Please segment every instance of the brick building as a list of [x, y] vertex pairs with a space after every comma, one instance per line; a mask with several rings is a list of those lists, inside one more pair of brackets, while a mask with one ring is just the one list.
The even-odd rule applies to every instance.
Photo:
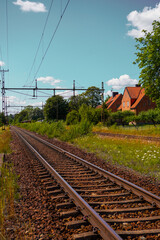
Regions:
[[[137, 85], [134, 87], [126, 87], [124, 91], [123, 95], [118, 93], [119, 92], [112, 92], [112, 95], [106, 103], [105, 103], [108, 110], [111, 110], [112, 112], [121, 111], [133, 111], [137, 115], [142, 111], [146, 111], [150, 109], [154, 109], [156, 106], [156, 104], [151, 101], [148, 96], [145, 95], [145, 89], [140, 87], [141, 86]], [[97, 106], [100, 107], [102, 106]]]
[[119, 107], [121, 104], [122, 99], [123, 95], [118, 93], [119, 92], [112, 92], [112, 95], [106, 103], [107, 109], [113, 111], [111, 112], [116, 112]]
[[137, 86], [133, 87], [127, 87], [125, 88], [122, 100], [121, 109], [122, 111], [129, 110], [135, 112], [136, 116], [137, 115], [142, 111], [146, 111], [150, 109], [154, 109], [156, 106], [156, 104], [151, 101], [148, 96], [145, 95], [145, 89], [140, 87], [138, 84]]

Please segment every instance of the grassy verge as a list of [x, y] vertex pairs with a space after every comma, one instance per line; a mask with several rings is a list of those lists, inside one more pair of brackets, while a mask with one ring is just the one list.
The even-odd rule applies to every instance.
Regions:
[[159, 144], [144, 142], [143, 143], [138, 140], [119, 139], [113, 138], [109, 138], [97, 136], [86, 136], [77, 139], [73, 142], [81, 148], [86, 150], [90, 152], [96, 153], [97, 156], [104, 159], [106, 161], [112, 162], [114, 164], [123, 165], [143, 174], [149, 175], [154, 177], [160, 180], [160, 144]]
[[[4, 227], [5, 220], [10, 218], [14, 216], [14, 201], [17, 196], [17, 187], [16, 180], [17, 178], [13, 171], [13, 165], [5, 162], [2, 165], [1, 169], [0, 167], [0, 202], [0, 239], [5, 239], [5, 225]], [[10, 151], [10, 149], [9, 144], [11, 139], [11, 135], [8, 128], [7, 127], [5, 131], [2, 131], [2, 129], [0, 129], [0, 153], [9, 153]]]
[[[159, 151], [160, 144], [144, 142], [143, 143], [138, 140], [127, 139], [109, 138], [92, 135], [86, 135], [91, 132], [91, 127], [88, 122], [83, 122], [78, 125], [71, 126], [68, 130], [63, 122], [48, 124], [50, 123], [41, 123], [23, 124], [20, 126], [29, 130], [43, 134], [47, 135], [49, 137], [56, 137], [61, 140], [71, 142], [77, 145], [81, 148], [94, 153], [99, 157], [114, 164], [118, 164], [133, 169], [138, 172], [155, 177], [155, 178], [160, 179], [160, 149]], [[127, 133], [134, 134], [135, 128], [132, 132], [127, 128], [125, 132], [118, 128], [119, 133]], [[118, 130], [113, 128], [108, 130], [105, 128], [107, 132], [108, 131], [113, 130], [114, 134]], [[148, 128], [143, 130], [146, 136], [148, 132], [149, 134]], [[103, 129], [102, 125], [96, 128]], [[95, 131], [95, 127], [92, 129]]]
[[68, 129], [64, 121], [59, 121], [57, 122], [48, 123], [44, 122], [42, 123], [38, 122], [34, 123], [23, 123], [18, 125], [18, 126], [34, 132], [36, 132], [42, 135], [45, 135], [50, 138], [58, 138], [63, 141], [66, 141], [73, 142], [74, 139], [87, 134], [92, 131], [92, 127], [88, 121], [83, 121], [76, 125], [74, 125], [69, 128]]
[[118, 126], [104, 127], [104, 126], [100, 124], [93, 127], [93, 131], [96, 132], [96, 131], [99, 132], [121, 134], [137, 135], [146, 136], [151, 136], [160, 137], [160, 125], [157, 125], [156, 127], [152, 125], [138, 126], [137, 127], [131, 126], [121, 127], [123, 126]]

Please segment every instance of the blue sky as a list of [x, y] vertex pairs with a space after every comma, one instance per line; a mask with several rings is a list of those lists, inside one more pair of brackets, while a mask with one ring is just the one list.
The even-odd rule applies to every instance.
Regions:
[[[140, 37], [144, 28], [148, 31], [152, 31], [152, 24], [153, 20], [158, 20], [160, 16], [160, 1], [150, 0], [70, 0], [62, 19], [49, 47], [49, 44], [68, 0], [41, 0], [37, 1], [7, 0], [4, 1], [0, 0], [0, 65], [1, 69], [9, 69], [9, 73], [5, 73], [5, 87], [12, 87], [35, 86], [35, 77], [38, 81], [38, 87], [65, 88], [72, 88], [74, 79], [76, 83], [76, 88], [95, 86], [101, 88], [101, 82], [104, 82], [105, 95], [110, 94], [111, 90], [116, 91], [123, 92], [126, 86], [133, 86], [138, 82], [140, 70], [137, 65], [133, 65], [136, 50], [135, 45], [136, 44], [135, 37]], [[6, 95], [7, 101], [10, 106], [15, 106], [19, 105], [23, 106], [30, 105], [40, 106], [45, 103], [46, 99], [53, 94], [52, 91], [44, 93], [38, 91], [38, 97], [33, 99], [31, 91], [19, 91], [20, 94], [6, 90]], [[73, 92], [67, 92], [55, 91], [65, 97], [71, 96]], [[9, 107], [7, 112], [11, 113], [21, 110], [20, 108], [13, 108]], [[37, 56], [36, 53], [40, 39], [42, 39]], [[48, 15], [48, 19], [45, 30], [43, 30]]]

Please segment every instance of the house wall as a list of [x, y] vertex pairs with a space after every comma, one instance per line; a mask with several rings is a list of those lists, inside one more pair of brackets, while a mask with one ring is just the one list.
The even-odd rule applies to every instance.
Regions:
[[130, 110], [131, 105], [131, 101], [128, 91], [125, 89], [122, 100], [122, 111]]
[[145, 95], [139, 103], [136, 108], [137, 109], [133, 109], [133, 112], [134, 110], [137, 116], [141, 111], [146, 111], [150, 109], [155, 109], [156, 108], [156, 104], [151, 101], [148, 96]]

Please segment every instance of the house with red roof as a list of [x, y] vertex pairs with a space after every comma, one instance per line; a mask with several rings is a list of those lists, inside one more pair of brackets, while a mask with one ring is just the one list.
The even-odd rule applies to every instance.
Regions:
[[[107, 109], [113, 111], [111, 112], [122, 111], [133, 111], [137, 115], [142, 111], [146, 111], [150, 109], [154, 109], [156, 106], [156, 104], [151, 101], [148, 96], [145, 95], [145, 89], [143, 88], [141, 88], [141, 86], [137, 84], [135, 87], [126, 87], [124, 91], [123, 95], [118, 93], [119, 92], [112, 92], [112, 95], [105, 104], [106, 104]], [[96, 108], [101, 108], [102, 106], [100, 105]]]
[[112, 112], [116, 112], [119, 107], [121, 104], [122, 99], [123, 95], [118, 93], [119, 92], [112, 92], [112, 95], [106, 103], [105, 103], [108, 110], [111, 110]]
[[[137, 115], [142, 111], [146, 111], [150, 109], [154, 109], [156, 106], [156, 104], [151, 101], [148, 96], [145, 95], [145, 89], [140, 87], [141, 86], [137, 85], [134, 87], [127, 87], [125, 88], [122, 100], [121, 109], [123, 111], [129, 110], [135, 112], [136, 116]], [[119, 108], [118, 110], [120, 110]]]

